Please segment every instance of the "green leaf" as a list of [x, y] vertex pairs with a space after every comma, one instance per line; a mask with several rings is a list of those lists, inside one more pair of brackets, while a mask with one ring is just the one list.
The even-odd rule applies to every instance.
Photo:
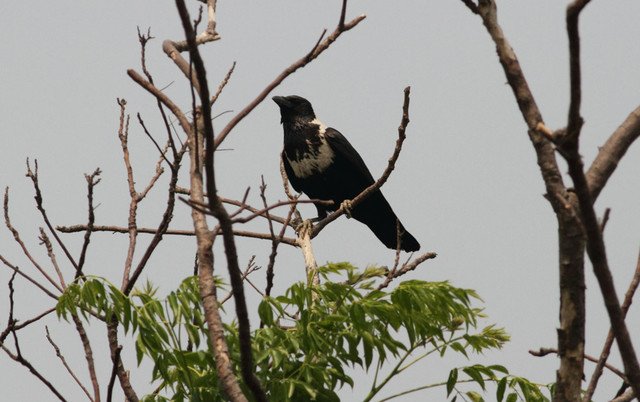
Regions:
[[450, 371], [446, 386], [447, 392], [447, 396], [449, 396], [456, 384], [458, 376], [458, 372], [457, 368], [455, 368]]
[[273, 311], [270, 305], [266, 300], [262, 300], [259, 305], [258, 310], [259, 315], [262, 322], [267, 326], [273, 326], [274, 322]]
[[484, 401], [484, 400], [481, 395], [476, 392], [472, 391], [470, 391], [465, 394], [473, 401], [476, 402], [480, 402]]
[[463, 368], [463, 371], [476, 382], [480, 385], [483, 390], [485, 390], [485, 383], [481, 373], [480, 373], [476, 367], [470, 366], [468, 367]]
[[498, 383], [496, 394], [497, 401], [500, 402], [504, 399], [504, 394], [506, 389], [507, 381], [507, 377], [503, 377]]

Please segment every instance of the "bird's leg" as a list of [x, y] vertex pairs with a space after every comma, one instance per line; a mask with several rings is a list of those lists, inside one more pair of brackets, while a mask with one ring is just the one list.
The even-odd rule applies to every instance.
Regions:
[[345, 199], [340, 205], [345, 215], [348, 219], [351, 219], [352, 218], [351, 213], [351, 200]]

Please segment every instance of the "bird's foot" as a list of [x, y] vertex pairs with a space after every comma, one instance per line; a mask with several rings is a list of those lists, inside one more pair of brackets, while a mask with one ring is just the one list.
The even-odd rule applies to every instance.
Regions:
[[345, 215], [348, 219], [351, 219], [352, 218], [351, 211], [352, 207], [351, 206], [351, 200], [344, 200], [340, 205]]

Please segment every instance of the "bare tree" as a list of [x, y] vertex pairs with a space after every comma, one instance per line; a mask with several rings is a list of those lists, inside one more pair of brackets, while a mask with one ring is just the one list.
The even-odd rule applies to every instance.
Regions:
[[[599, 226], [593, 204], [629, 147], [640, 134], [640, 108], [633, 111], [600, 149], [598, 156], [589, 169], [585, 172], [579, 150], [579, 139], [583, 121], [580, 115], [581, 93], [580, 41], [578, 26], [579, 15], [590, 0], [576, 0], [567, 6], [566, 23], [569, 41], [570, 71], [570, 102], [567, 126], [554, 132], [547, 128], [514, 52], [498, 23], [497, 6], [495, 0], [461, 0], [472, 12], [480, 16], [485, 27], [496, 47], [499, 60], [526, 124], [546, 189], [546, 197], [552, 206], [558, 222], [560, 297], [560, 327], [558, 331], [558, 353], [560, 357], [560, 367], [557, 373], [557, 385], [554, 401], [580, 401], [585, 351], [585, 289], [584, 256], [585, 248], [593, 266], [610, 319], [612, 332], [617, 341], [624, 364], [627, 378], [636, 395], [640, 395], [640, 368], [624, 320], [625, 313], [620, 306], [608, 265], [603, 238], [604, 223]], [[573, 188], [564, 183], [556, 158], [558, 152], [568, 162]], [[589, 402], [598, 377], [598, 371], [584, 400]], [[600, 368], [606, 361], [611, 342], [607, 343], [599, 364]], [[636, 286], [637, 276], [630, 287], [629, 294], [633, 296]]]

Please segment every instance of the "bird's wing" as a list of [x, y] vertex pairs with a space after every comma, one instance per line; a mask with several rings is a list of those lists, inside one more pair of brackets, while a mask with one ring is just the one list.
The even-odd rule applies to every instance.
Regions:
[[287, 175], [288, 179], [292, 186], [297, 192], [303, 192], [301, 180], [296, 177], [290, 164], [285, 155], [284, 150], [281, 155], [285, 171]]
[[374, 179], [362, 158], [345, 137], [338, 131], [332, 128], [327, 128], [324, 134], [327, 141], [332, 150], [336, 153], [338, 159], [347, 164], [349, 169], [355, 171], [366, 187], [374, 183]]

